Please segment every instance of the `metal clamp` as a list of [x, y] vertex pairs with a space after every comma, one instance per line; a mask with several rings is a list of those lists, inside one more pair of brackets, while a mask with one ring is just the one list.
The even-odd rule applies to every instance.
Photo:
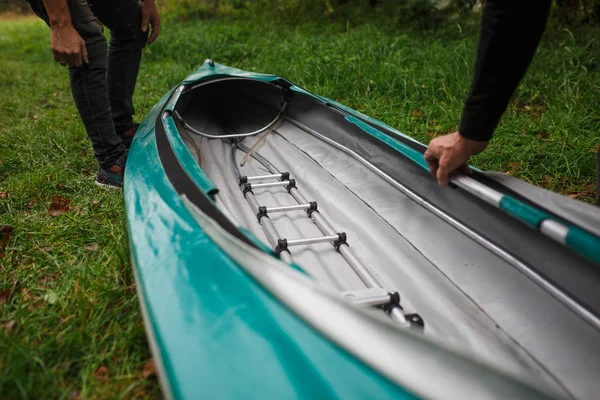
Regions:
[[259, 206], [257, 214], [257, 218], [259, 223], [261, 222], [261, 218], [263, 217], [267, 217], [268, 219], [268, 214], [267, 207], [265, 206]]
[[244, 183], [243, 185], [242, 192], [244, 196], [244, 198], [246, 198], [246, 194], [249, 192], [253, 194], [252, 187], [250, 183]]
[[316, 211], [318, 211], [317, 208], [317, 202], [315, 201], [311, 201], [313, 202], [309, 202], [309, 207], [306, 211], [309, 218], [312, 217], [312, 213]]
[[286, 239], [278, 239], [278, 243], [274, 250], [275, 254], [278, 256], [284, 251], [288, 251], [288, 243]]
[[285, 187], [288, 192], [289, 194], [292, 188], [296, 188], [296, 183], [295, 179], [290, 179], [287, 181], [288, 183], [287, 187], [286, 185]]
[[342, 245], [350, 246], [347, 243], [347, 236], [345, 232], [340, 232], [336, 235], [338, 235], [338, 239], [333, 242], [333, 245], [338, 252], [340, 247]]

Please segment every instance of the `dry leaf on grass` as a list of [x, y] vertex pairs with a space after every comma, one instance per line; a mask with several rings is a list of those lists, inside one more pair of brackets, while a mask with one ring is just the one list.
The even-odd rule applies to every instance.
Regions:
[[147, 379], [152, 376], [156, 376], [156, 367], [154, 362], [153, 359], [149, 359], [144, 365], [142, 371], [142, 376], [146, 379]]
[[103, 383], [104, 383], [108, 380], [109, 376], [109, 371], [107, 367], [102, 365], [97, 368], [94, 374], [97, 380]]
[[8, 191], [2, 191], [4, 192], [0, 192], [0, 199], [7, 199], [8, 197]]
[[43, 304], [43, 299], [32, 294], [28, 289], [25, 288], [21, 290], [21, 298], [23, 303], [27, 304], [27, 310], [32, 311]]
[[412, 111], [411, 116], [417, 118], [422, 116], [422, 113], [420, 109], [416, 108]]
[[5, 251], [8, 241], [14, 230], [15, 229], [11, 226], [8, 225], [0, 227], [0, 234], [2, 234], [1, 238], [0, 247], [0, 258], [3, 258], [5, 254]]
[[30, 210], [36, 205], [36, 201], [34, 200], [29, 201], [26, 205], [26, 207], [29, 211]]
[[68, 393], [67, 398], [69, 400], [80, 400], [80, 395], [78, 391], [75, 390]]
[[97, 243], [88, 243], [90, 244], [86, 245], [86, 249], [90, 251], [97, 251], [99, 247]]
[[70, 200], [60, 196], [53, 196], [50, 207], [48, 213], [52, 216], [58, 216], [63, 214], [69, 211]]
[[7, 303], [10, 297], [11, 293], [11, 291], [10, 290], [7, 290], [0, 292], [0, 305]]
[[4, 321], [0, 322], [0, 325], [7, 335], [10, 334], [15, 325], [15, 320], [7, 320], [9, 321]]

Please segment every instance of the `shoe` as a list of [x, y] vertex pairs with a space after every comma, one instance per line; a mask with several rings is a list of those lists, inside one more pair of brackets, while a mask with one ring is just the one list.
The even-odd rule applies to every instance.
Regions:
[[127, 158], [127, 152], [120, 157], [114, 165], [108, 168], [99, 168], [95, 180], [95, 184], [102, 187], [107, 188], [114, 189], [118, 189], [122, 188], [126, 162]]
[[134, 126], [126, 131], [119, 135], [125, 146], [128, 151], [130, 147], [134, 137], [140, 125], [139, 123], [134, 123]]

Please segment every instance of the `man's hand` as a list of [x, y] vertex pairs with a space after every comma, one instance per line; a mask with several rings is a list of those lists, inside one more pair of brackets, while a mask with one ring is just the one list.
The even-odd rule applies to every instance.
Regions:
[[147, 44], [150, 44], [154, 42], [158, 36], [160, 32], [160, 19], [158, 11], [155, 4], [154, 0], [142, 0], [141, 6], [142, 14], [142, 25], [141, 27], [142, 31], [147, 32], [150, 24], [151, 28], [151, 32], [147, 40]]
[[70, 23], [68, 24], [52, 25], [51, 32], [51, 47], [53, 54], [54, 60], [61, 63], [62, 66], [68, 65], [72, 67], [79, 67], [84, 63], [88, 64], [88, 55], [86, 46], [84, 41], [79, 34]]
[[464, 138], [458, 131], [433, 139], [430, 143], [428, 148], [424, 155], [426, 161], [432, 174], [436, 177], [441, 186], [446, 186], [449, 182], [451, 173], [457, 169], [464, 173], [469, 173], [468, 161], [471, 155], [477, 154], [483, 151], [488, 145], [489, 141], [476, 141]]

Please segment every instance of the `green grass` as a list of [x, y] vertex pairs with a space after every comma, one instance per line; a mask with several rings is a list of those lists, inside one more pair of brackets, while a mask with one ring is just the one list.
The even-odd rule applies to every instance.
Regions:
[[[0, 20], [0, 192], [7, 192], [9, 197], [0, 200], [0, 224], [15, 227], [4, 258], [0, 259], [0, 293], [11, 293], [0, 310], [0, 393], [2, 398], [101, 398], [157, 397], [159, 389], [156, 380], [142, 377], [142, 368], [149, 356], [128, 256], [127, 237], [121, 193], [100, 190], [91, 183], [96, 164], [70, 96], [66, 71], [51, 61], [47, 27], [34, 19]], [[327, 96], [381, 120], [427, 143], [432, 136], [456, 129], [471, 77], [476, 41], [476, 27], [453, 25], [435, 33], [411, 33], [390, 25], [337, 23], [290, 26], [270, 22], [201, 20], [184, 22], [166, 17], [159, 41], [146, 50], [135, 99], [139, 119], [163, 94], [209, 57], [237, 68], [281, 75], [316, 93]], [[595, 148], [599, 141], [600, 89], [598, 28], [584, 28], [571, 32], [551, 27], [529, 73], [521, 85], [489, 149], [472, 162], [480, 168], [507, 171], [517, 177], [589, 202], [594, 200]], [[54, 218], [47, 213], [54, 195], [69, 198], [72, 210]], [[107, 380], [95, 373], [102, 365], [108, 369]]]

